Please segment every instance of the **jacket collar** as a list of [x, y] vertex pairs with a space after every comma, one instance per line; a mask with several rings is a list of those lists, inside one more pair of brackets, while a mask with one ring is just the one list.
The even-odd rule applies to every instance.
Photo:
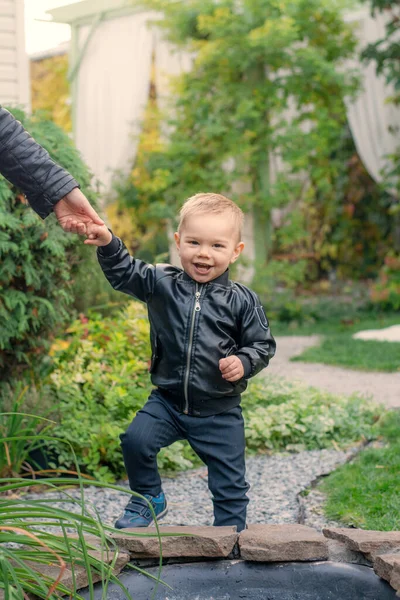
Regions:
[[[227, 286], [229, 281], [229, 269], [228, 269], [218, 277], [206, 283], [214, 284], [214, 283]], [[183, 273], [183, 280], [185, 281], [189, 281], [195, 283], [196, 283], [184, 270]]]

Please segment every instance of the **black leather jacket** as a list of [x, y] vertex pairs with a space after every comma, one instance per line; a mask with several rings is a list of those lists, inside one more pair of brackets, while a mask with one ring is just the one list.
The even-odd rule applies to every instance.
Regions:
[[[200, 284], [192, 279], [181, 269], [168, 265], [150, 265], [140, 260], [132, 258], [119, 238], [114, 237], [109, 245], [98, 248], [98, 259], [105, 275], [114, 289], [124, 292], [146, 303], [148, 308], [152, 354], [150, 371], [152, 383], [166, 392], [166, 396], [184, 413], [195, 416], [206, 416], [223, 412], [240, 404], [240, 394], [247, 388], [247, 380], [267, 366], [275, 352], [276, 344], [270, 332], [267, 319], [256, 294], [243, 285], [230, 281], [228, 271], [208, 283]], [[224, 380], [219, 369], [219, 360], [232, 354], [237, 355], [242, 361], [245, 373], [243, 378], [233, 383]]]
[[10, 112], [0, 106], [0, 173], [25, 194], [32, 208], [44, 219], [52, 211], [54, 205], [74, 188], [79, 187], [77, 182], [71, 175], [52, 160], [46, 150], [36, 142]]

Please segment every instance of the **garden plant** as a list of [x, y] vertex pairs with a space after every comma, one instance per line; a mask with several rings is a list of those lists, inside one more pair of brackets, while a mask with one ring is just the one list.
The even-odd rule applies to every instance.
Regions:
[[[4, 593], [5, 600], [18, 600], [32, 594], [37, 598], [51, 600], [65, 596], [80, 600], [79, 587], [88, 586], [92, 598], [95, 582], [102, 581], [102, 598], [107, 599], [108, 582], [114, 582], [122, 589], [126, 598], [132, 597], [113, 571], [120, 553], [111, 533], [115, 533], [115, 529], [102, 523], [100, 515], [84, 501], [84, 485], [107, 487], [131, 495], [130, 491], [122, 487], [106, 485], [102, 482], [82, 477], [71, 445], [69, 450], [76, 468], [71, 481], [71, 471], [58, 471], [57, 476], [38, 479], [38, 473], [31, 469], [28, 477], [8, 476], [0, 478], [0, 592]], [[26, 435], [0, 436], [1, 450], [20, 447], [22, 443], [33, 445], [51, 442], [53, 438], [42, 433], [38, 435]], [[38, 498], [32, 499], [20, 494], [36, 488], [59, 492], [63, 505], [59, 508], [57, 498], [49, 500]], [[161, 582], [162, 550], [160, 533], [153, 509], [149, 502], [149, 508], [153, 515], [160, 546], [159, 572], [156, 578], [137, 566], [129, 564], [128, 566], [156, 580], [157, 585]], [[33, 416], [16, 413], [0, 413], [1, 422], [8, 420], [21, 422]], [[77, 499], [69, 495], [67, 489], [70, 485], [79, 486], [81, 498]], [[66, 586], [64, 580], [67, 575], [74, 587]], [[82, 568], [86, 574], [84, 584], [81, 577]], [[127, 532], [127, 536], [146, 535]], [[67, 503], [71, 504], [71, 510], [64, 508]], [[11, 458], [10, 452], [6, 450], [6, 456]]]

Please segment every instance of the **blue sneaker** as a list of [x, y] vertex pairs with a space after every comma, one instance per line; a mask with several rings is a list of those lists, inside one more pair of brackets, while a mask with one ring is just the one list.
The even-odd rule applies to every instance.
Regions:
[[[147, 527], [153, 523], [153, 516], [147, 503], [139, 497], [133, 496], [125, 508], [124, 515], [117, 520], [115, 524], [115, 528], [120, 529], [138, 527]], [[157, 521], [166, 515], [168, 511], [166, 498], [164, 492], [160, 492], [158, 496], [154, 497], [148, 494], [144, 494], [143, 496], [150, 501], [155, 513], [157, 517]]]

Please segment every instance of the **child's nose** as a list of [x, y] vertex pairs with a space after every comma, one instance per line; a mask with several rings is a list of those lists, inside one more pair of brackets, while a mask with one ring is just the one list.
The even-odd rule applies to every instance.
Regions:
[[200, 246], [199, 249], [198, 255], [201, 256], [209, 256], [209, 251], [208, 246]]

